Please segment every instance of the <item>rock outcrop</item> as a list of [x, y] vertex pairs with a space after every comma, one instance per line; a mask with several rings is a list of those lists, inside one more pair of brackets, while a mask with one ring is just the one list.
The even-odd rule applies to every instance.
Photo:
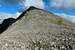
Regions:
[[0, 35], [0, 50], [75, 50], [75, 30], [74, 28], [70, 22], [68, 22], [62, 18], [56, 15], [45, 12], [45, 11], [33, 8], [33, 9], [30, 10], [25, 13], [24, 16], [19, 19], [14, 23], [5, 31]]

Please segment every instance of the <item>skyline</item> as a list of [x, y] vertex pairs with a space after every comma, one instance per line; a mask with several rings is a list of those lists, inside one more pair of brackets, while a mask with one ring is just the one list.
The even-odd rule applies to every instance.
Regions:
[[[25, 2], [26, 4], [25, 4], [26, 6], [35, 6], [35, 7], [38, 7], [37, 5], [41, 4], [41, 3], [38, 3], [38, 2], [41, 2], [42, 1], [43, 2], [42, 5], [39, 7], [45, 9], [46, 11], [53, 12], [53, 13], [65, 13], [69, 15], [75, 15], [74, 11], [75, 12], [75, 6], [74, 5], [72, 5], [72, 3], [70, 4], [70, 3], [68, 3], [68, 5], [67, 6], [65, 6], [65, 3], [67, 3], [67, 0], [64, 1], [64, 0], [61, 0], [59, 1], [59, 0], [57, 1], [57, 0], [53, 0], [53, 1], [52, 0], [39, 0], [38, 1], [37, 0], [35, 1], [35, 0], [30, 0], [30, 1], [29, 0], [26, 0], [27, 2]], [[6, 1], [6, 0], [0, 1], [0, 12], [4, 12], [5, 13], [6, 12], [6, 13], [15, 13], [18, 12], [23, 9], [22, 8], [24, 6], [23, 4], [21, 5], [21, 3], [18, 0], [12, 0], [10, 1], [10, 0]], [[71, 3], [73, 0], [70, 1]], [[37, 2], [37, 4], [35, 2]], [[26, 5], [27, 3], [28, 5]], [[68, 7], [67, 9], [66, 7]], [[32, 5], [35, 4], [35, 5]], [[68, 1], [69, 2], [69, 1]], [[32, 3], [31, 3], [32, 2]], [[75, 2], [74, 2], [75, 3]], [[13, 4], [12, 4], [13, 3]], [[24, 9], [23, 10], [24, 10]]]
[[20, 13], [18, 15], [16, 16], [20, 15], [21, 12], [22, 13], [26, 8], [27, 7], [33, 6], [37, 8], [42, 9], [49, 12], [50, 13], [54, 13], [52, 14], [59, 15], [57, 14], [61, 15], [59, 14], [64, 14], [65, 18], [68, 19], [68, 16], [73, 17], [74, 19], [75, 15], [75, 0], [69, 0], [71, 1], [65, 0], [35, 0], [37, 1], [33, 0], [18, 0], [20, 1], [16, 0], [4, 0], [0, 1], [0, 13], [7, 13], [5, 14], [9, 13], [7, 14], [12, 14], [12, 17], [14, 13], [15, 14]]

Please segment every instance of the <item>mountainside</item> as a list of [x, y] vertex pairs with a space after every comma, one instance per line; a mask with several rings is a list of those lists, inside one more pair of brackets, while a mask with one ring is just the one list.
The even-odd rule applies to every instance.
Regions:
[[75, 27], [73, 27], [71, 23], [65, 20], [61, 17], [58, 16], [51, 13], [52, 14], [45, 12], [45, 11], [34, 8], [30, 8], [30, 10], [29, 10], [19, 19], [9, 27], [8, 28], [7, 30], [3, 32], [0, 36], [0, 50], [3, 50], [1, 49], [6, 50], [6, 49], [9, 50], [75, 50]]

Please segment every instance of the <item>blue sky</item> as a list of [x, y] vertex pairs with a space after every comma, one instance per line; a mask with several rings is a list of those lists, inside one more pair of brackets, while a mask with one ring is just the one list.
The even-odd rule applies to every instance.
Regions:
[[[23, 4], [20, 4], [21, 1], [23, 1], [23, 0], [0, 0], [0, 14], [2, 12], [2, 13], [8, 13], [8, 14], [16, 14], [17, 12], [21, 12], [21, 10], [24, 10], [23, 7], [25, 5], [27, 6], [26, 4], [30, 4], [28, 6], [32, 5], [34, 6], [45, 10], [49, 12], [54, 13], [54, 14], [57, 13], [57, 14], [64, 14], [65, 16], [67, 17], [67, 19], [69, 18], [67, 16], [70, 16], [74, 18], [75, 17], [75, 0], [69, 0], [69, 1], [68, 0], [26, 0], [27, 2], [24, 3], [24, 5]], [[31, 2], [33, 2], [31, 3]], [[27, 3], [25, 4], [25, 3]], [[42, 5], [42, 4], [44, 4]], [[43, 5], [45, 5], [43, 6]], [[45, 7], [43, 8], [43, 7]], [[67, 14], [65, 15], [65, 14]], [[42, 2], [42, 3], [41, 2]], [[67, 15], [67, 16], [66, 16]]]
[[[67, 0], [61, 0], [59, 3], [59, 0], [57, 1], [58, 0], [51, 1], [53, 0], [42, 0], [44, 1], [45, 9], [46, 11], [54, 13], [59, 13], [59, 14], [63, 13], [67, 15], [74, 16], [75, 16], [75, 5], [74, 7], [75, 3], [75, 1], [73, 0], [70, 1], [70, 2]], [[53, 2], [56, 1], [58, 2]], [[74, 4], [73, 4], [73, 3], [74, 3]]]
[[2, 12], [7, 13], [11, 13], [12, 14], [17, 12], [21, 10], [19, 9], [22, 8], [22, 5], [20, 5], [18, 0], [0, 0], [0, 14], [1, 12], [4, 13]]
[[75, 16], [75, 8], [73, 9], [68, 8], [70, 9], [61, 9], [49, 8], [51, 9], [46, 9], [48, 12], [57, 13], [61, 14], [62, 13], [73, 16]]
[[[66, 1], [69, 1], [67, 0], [63, 1], [65, 0], [61, 0], [59, 3], [59, 0], [58, 1], [56, 0], [41, 0], [45, 3], [44, 4], [46, 11], [52, 12], [55, 13], [65, 13], [66, 14], [75, 16], [75, 7], [73, 5], [73, 8], [64, 8], [63, 6], [64, 6], [65, 2]], [[9, 0], [5, 1], [7, 0], [4, 0], [0, 1], [0, 12], [11, 13], [15, 13], [21, 10], [20, 8], [22, 8], [22, 5], [19, 4], [18, 0]], [[63, 7], [63, 8], [63, 9], [59, 7], [57, 8], [54, 6], [59, 6], [58, 5], [62, 6]], [[71, 2], [74, 0], [70, 1]], [[33, 2], [35, 2], [34, 0]], [[52, 7], [53, 5], [54, 7]], [[57, 4], [57, 2], [58, 2], [58, 3]], [[54, 5], [54, 4], [55, 4], [56, 5]], [[72, 6], [71, 5], [71, 7], [72, 7]], [[66, 2], [66, 3], [67, 3], [67, 2]]]
[[19, 5], [15, 5], [13, 6], [9, 5], [11, 6], [6, 5], [8, 6], [0, 6], [0, 12], [9, 13], [15, 13], [19, 11], [21, 6]]
[[74, 16], [75, 16], [75, 8], [71, 8], [64, 10], [64, 13]]

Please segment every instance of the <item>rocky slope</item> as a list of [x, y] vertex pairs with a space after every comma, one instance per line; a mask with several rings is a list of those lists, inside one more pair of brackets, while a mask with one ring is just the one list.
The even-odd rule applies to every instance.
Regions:
[[32, 9], [31, 9], [24, 14], [24, 16], [19, 19], [14, 23], [5, 31], [0, 35], [0, 50], [75, 50], [75, 30], [71, 23], [68, 22], [62, 18], [56, 15], [51, 14], [46, 12], [45, 11], [34, 8]]

